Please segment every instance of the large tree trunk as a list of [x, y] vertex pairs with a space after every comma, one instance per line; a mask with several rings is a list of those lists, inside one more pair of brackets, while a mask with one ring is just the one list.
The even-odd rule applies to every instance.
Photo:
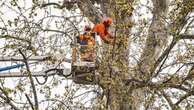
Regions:
[[111, 109], [112, 110], [129, 110], [134, 108], [132, 106], [134, 102], [131, 95], [132, 92], [130, 88], [131, 87], [130, 85], [126, 85], [126, 81], [129, 77], [130, 75], [128, 67], [129, 67], [129, 63], [128, 58], [129, 58], [130, 30], [132, 26], [131, 18], [133, 10], [132, 6], [133, 0], [127, 0], [129, 1], [121, 0], [111, 0], [104, 3], [103, 2], [104, 8], [105, 6], [107, 10], [105, 11], [107, 16], [109, 16], [113, 17], [115, 30], [113, 31], [114, 35], [114, 42], [113, 46], [109, 46], [108, 50], [106, 50], [105, 58], [101, 64], [99, 69], [100, 73], [102, 76], [100, 83], [101, 86], [102, 84], [107, 98], [107, 108]]

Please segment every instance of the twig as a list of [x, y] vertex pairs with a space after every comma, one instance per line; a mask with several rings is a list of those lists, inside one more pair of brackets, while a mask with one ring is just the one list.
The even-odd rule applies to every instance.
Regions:
[[194, 91], [192, 91], [188, 93], [181, 97], [175, 104], [175, 106], [177, 106], [184, 100], [192, 95], [194, 95]]
[[9, 97], [7, 93], [4, 89], [0, 87], [0, 89], [3, 93], [5, 95], [4, 97], [1, 93], [0, 95], [0, 99], [1, 98], [15, 110], [19, 110], [19, 108], [18, 108], [11, 102], [11, 98]]
[[[169, 54], [172, 49], [176, 44], [177, 43], [177, 39], [175, 38], [173, 38], [173, 40], [169, 46], [167, 49], [166, 47], [166, 49], [162, 54], [157, 60], [154, 65], [153, 70], [150, 72], [153, 73], [154, 71], [164, 58], [168, 55], [169, 55]], [[153, 75], [154, 77], [155, 75], [155, 74]], [[156, 74], [156, 75], [157, 75], [158, 74]]]
[[171, 108], [172, 110], [174, 107], [173, 102], [172, 101], [168, 95], [162, 90], [160, 91], [163, 96], [166, 100]]
[[38, 100], [35, 86], [34, 81], [32, 77], [32, 76], [28, 63], [27, 58], [23, 53], [20, 48], [19, 51], [22, 56], [24, 60], [23, 62], [25, 63], [27, 71], [27, 73], [29, 77], [32, 88], [34, 96], [35, 106], [35, 110], [38, 110], [39, 109], [38, 104]]
[[27, 94], [25, 94], [26, 97], [32, 109], [33, 110], [34, 110], [33, 104]]

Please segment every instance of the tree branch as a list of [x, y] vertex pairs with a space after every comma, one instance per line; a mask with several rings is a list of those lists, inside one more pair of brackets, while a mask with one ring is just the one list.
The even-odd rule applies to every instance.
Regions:
[[49, 6], [53, 6], [53, 5], [58, 7], [62, 9], [63, 8], [65, 8], [63, 6], [57, 3], [52, 2], [50, 3], [46, 3], [41, 5], [42, 8]]
[[194, 91], [193, 90], [189, 92], [180, 98], [175, 104], [175, 106], [178, 106], [182, 101], [186, 99], [192, 95], [194, 95]]
[[[194, 9], [194, 1], [192, 0], [183, 0], [183, 1], [179, 7], [178, 5], [178, 10], [176, 10], [177, 11], [179, 12], [177, 13], [174, 12], [176, 11], [174, 10], [173, 9], [171, 13], [176, 13], [174, 14], [172, 14], [172, 21], [174, 21], [169, 27], [172, 31], [173, 32], [175, 31], [176, 34], [180, 32], [181, 32], [181, 31], [184, 27], [185, 24], [187, 24], [186, 18], [189, 13]], [[175, 16], [177, 17], [174, 17]]]
[[[10, 97], [9, 97], [7, 93], [4, 89], [0, 87], [0, 90], [4, 93], [2, 94], [0, 94], [0, 98], [1, 98], [15, 110], [19, 110], [19, 108], [15, 107], [17, 106], [13, 104]], [[2, 95], [4, 94], [5, 96]]]
[[58, 3], [52, 2], [46, 3], [41, 5], [42, 9], [43, 7], [52, 6], [56, 6], [61, 9], [62, 9], [69, 6], [74, 4], [77, 3], [76, 0], [70, 1], [64, 0], [63, 4], [61, 5]]
[[[139, 66], [140, 64], [140, 72], [141, 70], [144, 74], [145, 72], [146, 80], [147, 80], [152, 76], [153, 70], [155, 70], [154, 64], [159, 56], [161, 51], [160, 50], [166, 46], [167, 42], [167, 38], [163, 37], [166, 36], [167, 36], [167, 34], [165, 29], [165, 25], [164, 18], [162, 17], [166, 16], [166, 10], [168, 9], [166, 0], [159, 0], [161, 1], [156, 0], [152, 0], [153, 4], [153, 16], [151, 24], [149, 28], [147, 37], [145, 46], [141, 55], [141, 60]], [[163, 56], [162, 58], [164, 58]]]
[[0, 35], [0, 38], [11, 39], [13, 39], [26, 42], [29, 44], [31, 43], [29, 40], [18, 37], [16, 37], [9, 35]]
[[77, 4], [80, 9], [84, 15], [84, 16], [88, 17], [91, 22], [96, 23], [100, 22], [102, 18], [102, 16], [98, 10], [92, 3], [90, 0], [78, 0], [79, 2]]
[[180, 34], [179, 37], [179, 39], [194, 39], [194, 35], [184, 34]]
[[33, 78], [32, 77], [32, 76], [29, 66], [27, 58], [23, 53], [20, 48], [19, 51], [22, 56], [24, 60], [23, 62], [25, 63], [27, 71], [27, 73], [29, 77], [32, 88], [34, 96], [35, 106], [35, 110], [38, 110], [39, 109], [38, 104], [38, 100], [37, 96], [36, 89]]
[[64, 0], [63, 4], [61, 5], [57, 3], [53, 2], [42, 4], [41, 7], [54, 6], [56, 6], [61, 9], [70, 7], [71, 9], [70, 5], [76, 4], [76, 2], [79, 8], [82, 12], [84, 15], [84, 16], [88, 17], [91, 22], [96, 23], [100, 22], [102, 18], [102, 16], [98, 10], [92, 3], [90, 0], [74, 0], [70, 1]]
[[30, 99], [26, 93], [25, 95], [32, 109], [33, 110], [34, 110], [33, 104], [32, 103]]
[[[169, 46], [167, 46], [169, 47], [165, 49], [161, 56], [159, 56], [159, 57], [156, 61], [151, 71], [152, 74], [160, 63], [161, 61], [162, 63], [162, 61], [170, 52], [172, 48], [176, 45], [177, 41], [178, 40], [174, 39], [173, 40]], [[160, 73], [156, 73], [155, 75], [154, 73], [152, 77], [155, 77]]]
[[163, 91], [160, 91], [163, 96], [166, 100], [171, 108], [172, 110], [174, 107], [173, 102], [172, 101], [168, 95], [162, 90]]

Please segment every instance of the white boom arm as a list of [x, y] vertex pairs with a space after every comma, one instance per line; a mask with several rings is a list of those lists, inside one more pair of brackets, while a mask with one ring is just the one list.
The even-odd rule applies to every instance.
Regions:
[[[22, 61], [23, 59], [24, 58], [20, 56], [8, 57], [0, 56], [0, 61], [4, 61], [2, 62], [9, 61]], [[30, 61], [43, 61], [47, 60], [53, 56], [32, 56], [27, 59]], [[54, 58], [62, 60], [65, 62], [71, 63], [71, 59], [66, 58], [65, 59], [63, 55], [57, 55], [52, 58], [56, 59]]]
[[[17, 72], [0, 72], [0, 78], [16, 77], [28, 77], [27, 73]], [[49, 76], [58, 75], [56, 74], [57, 72], [57, 70], [54, 70], [46, 73], [46, 71], [42, 70], [44, 71], [33, 72], [31, 73], [33, 77]], [[66, 68], [61, 70], [63, 71], [62, 75], [69, 75], [71, 73], [71, 69], [70, 68]], [[67, 77], [68, 79], [72, 77], [71, 75]], [[60, 75], [62, 74], [57, 74], [59, 75]]]

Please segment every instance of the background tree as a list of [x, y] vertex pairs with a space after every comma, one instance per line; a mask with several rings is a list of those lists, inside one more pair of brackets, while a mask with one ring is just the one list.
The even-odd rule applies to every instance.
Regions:
[[[146, 1], [140, 0], [75, 0], [53, 1], [44, 1], [34, 0], [32, 1], [22, 0], [1, 1], [2, 10], [1, 12], [1, 38], [5, 41], [5, 45], [1, 49], [3, 54], [13, 56], [19, 53], [22, 54], [25, 60], [26, 68], [22, 71], [27, 71], [30, 79], [17, 79], [18, 83], [14, 89], [6, 85], [6, 80], [1, 79], [1, 93], [2, 105], [6, 104], [10, 105], [13, 109], [28, 108], [39, 109], [42, 103], [50, 102], [46, 108], [60, 109], [75, 109], [74, 106], [86, 108], [87, 104], [79, 103], [79, 97], [91, 92], [96, 93], [89, 102], [96, 102], [90, 109], [133, 110], [142, 108], [145, 109], [188, 109], [193, 108], [193, 72], [193, 43], [194, 35], [192, 35], [193, 25], [193, 12], [194, 4], [193, 0], [150, 0]], [[71, 41], [80, 31], [80, 24], [84, 23], [84, 19], [88, 20], [93, 23], [99, 22], [104, 16], [111, 16], [114, 20], [113, 30], [114, 36], [114, 44], [111, 46], [105, 46], [104, 50], [107, 54], [103, 56], [103, 58], [97, 70], [100, 75], [99, 87], [93, 86], [78, 85], [72, 86], [68, 84], [69, 81], [62, 78], [56, 77], [51, 78], [51, 83], [43, 86], [36, 86], [36, 84], [30, 76], [31, 70], [28, 66], [27, 57], [31, 55], [44, 55], [67, 54]], [[59, 95], [50, 88], [64, 84], [66, 80], [63, 95]], [[26, 103], [16, 102], [18, 94], [22, 94], [21, 98], [25, 97]], [[10, 20], [5, 17], [6, 12], [14, 12], [13, 16]], [[77, 96], [76, 95], [80, 88], [88, 90], [87, 92]], [[45, 98], [36, 98], [38, 92], [38, 97], [42, 93], [43, 90]], [[42, 63], [43, 67], [56, 61], [51, 60], [46, 65]], [[30, 89], [26, 82], [30, 82]], [[53, 100], [52, 93], [56, 94]], [[26, 92], [30, 90], [34, 92]], [[16, 98], [12, 97], [15, 94]]]

